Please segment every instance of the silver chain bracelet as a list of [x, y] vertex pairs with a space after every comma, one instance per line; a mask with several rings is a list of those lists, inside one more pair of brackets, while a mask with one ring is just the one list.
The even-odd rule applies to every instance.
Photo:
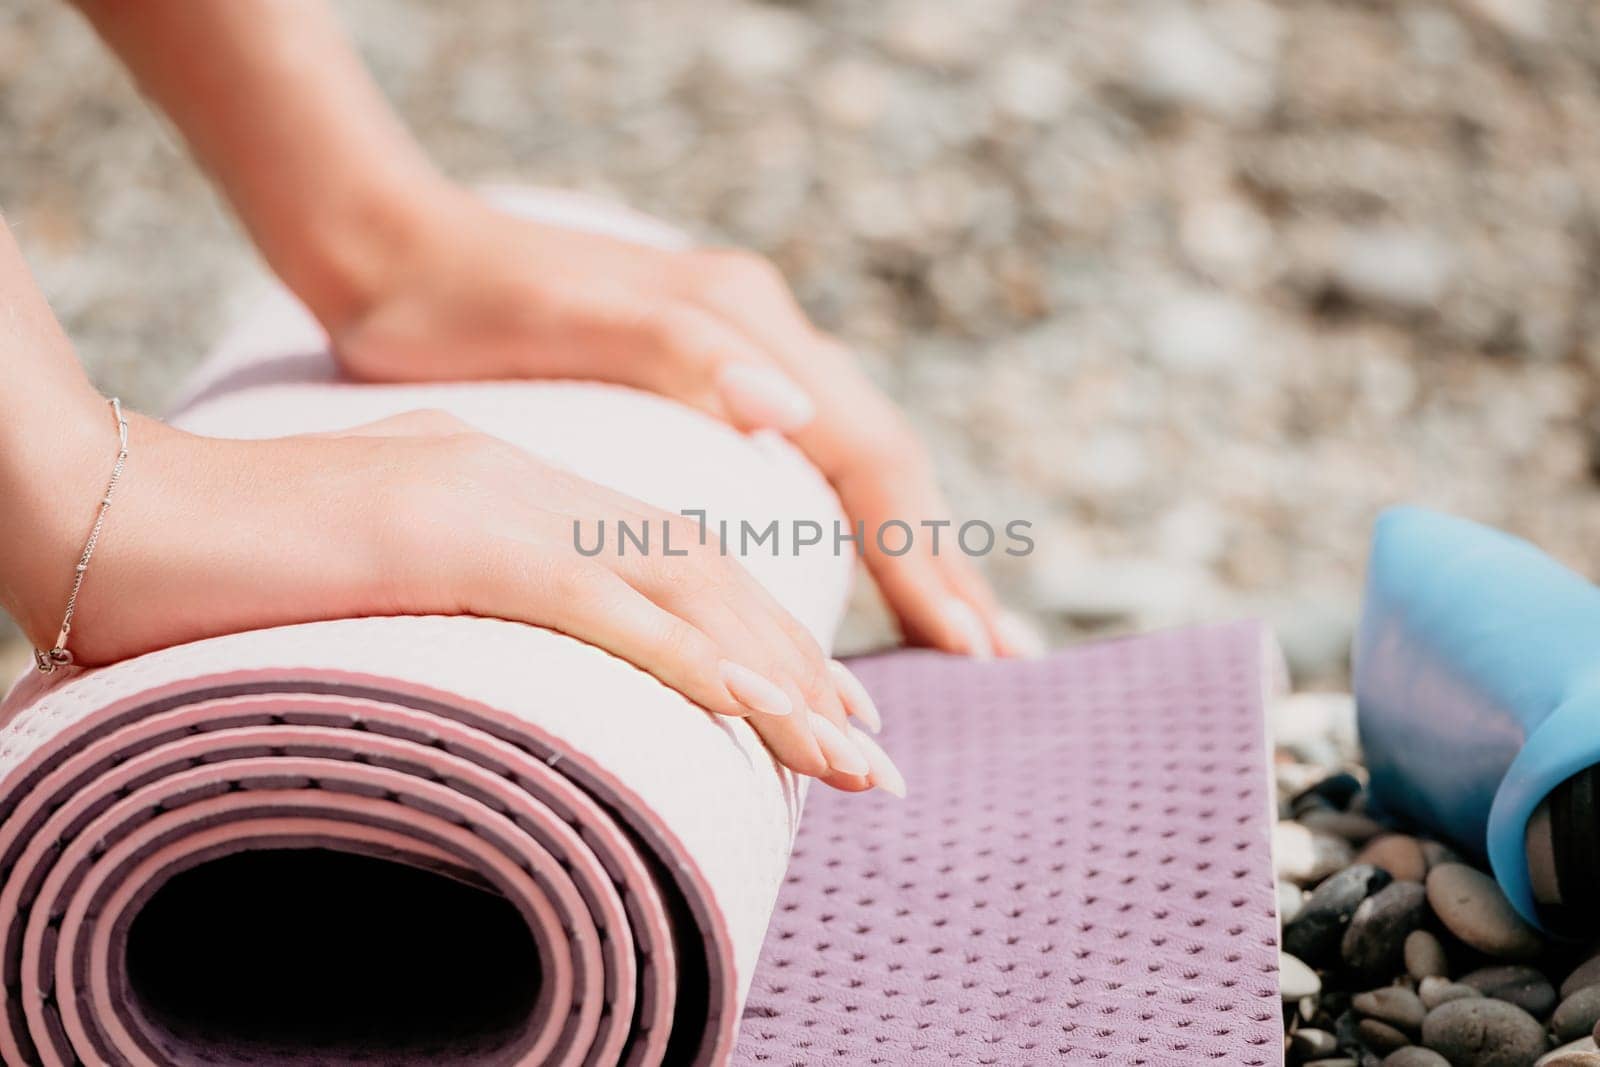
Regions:
[[87, 569], [101, 534], [114, 492], [123, 472], [128, 456], [128, 426], [118, 398], [111, 398], [109, 402], [118, 427], [119, 447], [116, 461], [100, 503], [95, 520], [76, 568], [73, 582], [60, 629], [53, 648], [49, 650], [34, 649], [35, 664], [41, 673], [51, 674], [59, 667], [72, 664], [73, 658], [66, 646], [70, 633], [77, 602]]

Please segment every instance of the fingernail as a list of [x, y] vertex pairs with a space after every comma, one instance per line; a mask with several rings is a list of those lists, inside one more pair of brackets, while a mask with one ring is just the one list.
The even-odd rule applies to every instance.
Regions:
[[850, 738], [868, 762], [871, 777], [875, 786], [899, 798], [907, 796], [907, 786], [904, 776], [885, 752], [870, 736], [856, 728], [850, 726]]
[[730, 661], [723, 661], [720, 666], [721, 677], [730, 694], [739, 702], [757, 713], [776, 716], [789, 715], [793, 709], [791, 700], [781, 687], [748, 668]]
[[1010, 611], [1002, 611], [996, 622], [996, 628], [1003, 644], [1011, 654], [1024, 658], [1040, 658], [1049, 650], [1045, 638], [1029, 619]]
[[753, 364], [728, 363], [719, 372], [718, 385], [724, 401], [737, 418], [753, 426], [773, 428], [785, 432], [798, 430], [810, 422], [815, 414], [815, 406], [810, 397], [781, 372], [772, 368]]
[[862, 722], [875, 734], [882, 731], [882, 719], [870, 695], [858, 678], [843, 664], [836, 660], [830, 660], [828, 669], [835, 682], [847, 711]]
[[945, 604], [944, 615], [947, 624], [958, 634], [966, 653], [975, 659], [988, 660], [993, 658], [994, 650], [987, 631], [974, 609], [964, 601], [951, 597]]
[[829, 765], [838, 772], [853, 775], [864, 776], [870, 773], [870, 764], [860, 749], [848, 739], [844, 733], [828, 719], [815, 712], [811, 712], [810, 719], [814, 734]]

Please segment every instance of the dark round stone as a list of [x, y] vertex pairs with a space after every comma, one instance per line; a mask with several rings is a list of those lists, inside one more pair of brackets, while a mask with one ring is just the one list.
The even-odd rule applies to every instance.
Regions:
[[1398, 1028], [1375, 1019], [1367, 1018], [1359, 1022], [1357, 1031], [1360, 1042], [1366, 1048], [1381, 1055], [1409, 1045], [1412, 1040]]
[[1387, 872], [1370, 865], [1358, 865], [1345, 868], [1324, 880], [1305, 900], [1298, 915], [1284, 927], [1283, 949], [1314, 966], [1327, 966], [1334, 961], [1346, 929], [1357, 908], [1364, 899], [1388, 885], [1393, 880]]
[[1358, 904], [1341, 941], [1340, 954], [1355, 978], [1370, 983], [1389, 980], [1401, 969], [1404, 940], [1425, 921], [1427, 910], [1426, 894], [1422, 886], [1413, 882], [1393, 882]]
[[1435, 935], [1426, 930], [1416, 930], [1409, 934], [1404, 944], [1403, 952], [1407, 973], [1418, 982], [1430, 977], [1448, 977], [1448, 960], [1442, 944]]
[[1324, 800], [1333, 807], [1342, 810], [1348, 810], [1352, 802], [1363, 788], [1361, 781], [1349, 772], [1340, 772], [1323, 779], [1302, 792], [1294, 798], [1294, 803], [1298, 804], [1304, 799], [1315, 797]]
[[1392, 1052], [1382, 1060], [1381, 1067], [1451, 1067], [1450, 1062], [1437, 1052], [1418, 1046], [1408, 1046]]
[[1560, 985], [1560, 993], [1563, 999], [1586, 987], [1600, 984], [1600, 954], [1577, 966]]
[[1556, 991], [1544, 974], [1534, 968], [1521, 965], [1499, 965], [1479, 969], [1462, 976], [1458, 983], [1477, 990], [1485, 996], [1511, 1003], [1532, 1015], [1541, 1018], [1548, 1014], [1557, 1002]]
[[1410, 1034], [1416, 1034], [1427, 1011], [1416, 993], [1402, 986], [1388, 986], [1357, 994], [1351, 1001], [1353, 1009], [1363, 1016], [1386, 1023]]
[[1550, 1021], [1550, 1029], [1561, 1043], [1573, 1041], [1593, 1031], [1600, 1022], [1600, 986], [1592, 985], [1580, 989], [1561, 1001]]
[[1482, 997], [1448, 1002], [1430, 1012], [1423, 1022], [1421, 1043], [1445, 1056], [1454, 1067], [1529, 1067], [1546, 1049], [1544, 1030], [1532, 1016], [1514, 1005], [1498, 1000]]

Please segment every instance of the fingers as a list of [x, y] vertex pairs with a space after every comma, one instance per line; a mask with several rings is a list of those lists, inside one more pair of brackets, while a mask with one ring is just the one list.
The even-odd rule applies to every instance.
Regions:
[[[948, 513], [921, 452], [897, 412], [856, 369], [840, 346], [815, 332], [778, 272], [762, 259], [742, 253], [715, 251], [700, 253], [696, 277], [706, 280], [694, 297], [743, 331], [803, 387], [826, 400], [829, 409], [790, 436], [834, 482], [852, 520], [865, 520], [870, 529], [887, 520], [943, 519]], [[868, 566], [910, 641], [981, 658], [1033, 648], [1021, 626], [1007, 627], [983, 577], [951, 546], [942, 554], [921, 543], [901, 557], [868, 551]]]
[[[796, 770], [820, 776], [833, 772], [865, 777], [869, 769], [865, 760], [842, 735], [847, 713], [824, 657], [807, 632], [734, 560], [706, 551], [685, 558], [637, 557], [617, 561], [625, 578], [659, 607], [687, 621], [716, 642], [728, 658], [747, 666], [781, 693], [797, 714], [787, 718], [755, 717], [751, 724], [783, 762]], [[819, 753], [824, 766], [817, 767], [811, 758]]]
[[816, 413], [811, 397], [792, 382], [758, 345], [718, 316], [691, 304], [672, 302], [641, 318], [639, 344], [648, 351], [629, 353], [629, 358], [610, 362], [626, 371], [632, 384], [678, 399], [744, 430], [773, 429], [789, 434], [809, 423]]

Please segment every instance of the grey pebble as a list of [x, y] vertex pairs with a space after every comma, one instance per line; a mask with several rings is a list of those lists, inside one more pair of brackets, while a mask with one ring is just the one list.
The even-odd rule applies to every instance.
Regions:
[[1385, 870], [1397, 880], [1424, 882], [1428, 868], [1421, 844], [1415, 838], [1408, 835], [1391, 833], [1379, 836], [1367, 843], [1356, 858], [1356, 862], [1370, 864]]
[[1388, 873], [1370, 865], [1359, 865], [1346, 868], [1324, 880], [1304, 901], [1295, 919], [1286, 925], [1283, 932], [1283, 944], [1286, 951], [1315, 965], [1325, 965], [1333, 962], [1346, 929], [1357, 908], [1363, 900], [1387, 886], [1392, 880]]
[[1438, 977], [1430, 977], [1422, 980], [1418, 986], [1418, 994], [1424, 1005], [1430, 1011], [1442, 1004], [1454, 1000], [1479, 997], [1483, 995], [1476, 989]]
[[1401, 986], [1389, 986], [1361, 993], [1352, 998], [1351, 1005], [1361, 1015], [1387, 1023], [1413, 1034], [1419, 1029], [1427, 1010], [1415, 992]]
[[1316, 1060], [1335, 1055], [1339, 1048], [1337, 1040], [1334, 1035], [1324, 1030], [1313, 1028], [1302, 1028], [1291, 1036], [1289, 1050], [1292, 1056], [1301, 1060]]
[[1359, 1023], [1357, 1033], [1362, 1044], [1367, 1048], [1381, 1054], [1390, 1052], [1411, 1044], [1411, 1038], [1397, 1027], [1375, 1019], [1367, 1018]]
[[1525, 959], [1537, 955], [1543, 947], [1539, 934], [1518, 916], [1493, 879], [1488, 875], [1464, 864], [1445, 864], [1431, 869], [1426, 882], [1428, 902], [1442, 923], [1460, 940], [1486, 954], [1499, 959]]
[[1575, 1051], [1560, 1053], [1551, 1057], [1537, 1061], [1537, 1067], [1600, 1067], [1600, 1052]]
[[1532, 1016], [1512, 1004], [1487, 998], [1474, 998], [1448, 1002], [1429, 1012], [1422, 1026], [1422, 1043], [1444, 1055], [1456, 1067], [1529, 1067], [1545, 1050], [1545, 1031]]
[[1600, 985], [1591, 985], [1579, 989], [1561, 1001], [1550, 1021], [1550, 1029], [1559, 1042], [1573, 1041], [1593, 1031], [1600, 1020]]
[[1445, 951], [1438, 938], [1426, 930], [1417, 930], [1409, 934], [1404, 944], [1403, 951], [1407, 972], [1412, 978], [1420, 982], [1429, 977], [1448, 977], [1448, 964]]
[[1586, 987], [1600, 984], [1600, 954], [1576, 967], [1560, 985], [1560, 994], [1565, 998]]
[[1557, 1002], [1556, 991], [1544, 974], [1534, 968], [1521, 965], [1497, 965], [1476, 970], [1459, 978], [1459, 983], [1477, 990], [1485, 996], [1513, 1004], [1534, 1016], [1542, 1018], [1548, 1014]]
[[1357, 977], [1372, 981], [1388, 980], [1400, 969], [1405, 938], [1421, 925], [1426, 916], [1427, 902], [1423, 886], [1413, 882], [1393, 882], [1365, 900], [1358, 906], [1342, 939], [1340, 949], [1342, 958]]
[[[1333, 835], [1358, 846], [1365, 844], [1384, 832], [1383, 826], [1364, 814], [1326, 809], [1315, 809], [1298, 816], [1298, 821], [1312, 830]], [[1416, 877], [1420, 880], [1421, 871]]]
[[1418, 1046], [1408, 1046], [1391, 1053], [1382, 1060], [1382, 1067], [1451, 1067], [1450, 1062], [1437, 1052]]

